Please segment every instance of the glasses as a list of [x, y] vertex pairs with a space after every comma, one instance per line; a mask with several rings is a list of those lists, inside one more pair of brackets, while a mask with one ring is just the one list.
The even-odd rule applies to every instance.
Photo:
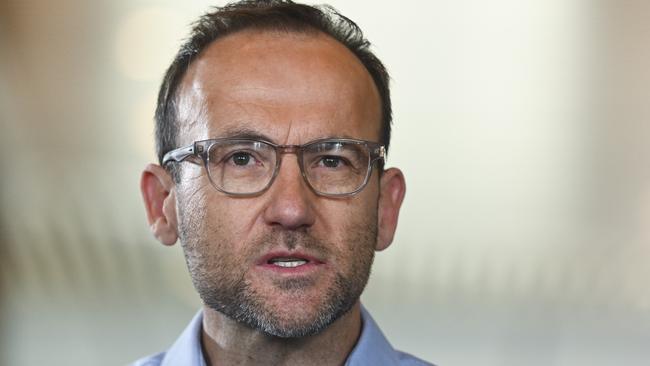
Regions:
[[313, 191], [319, 195], [334, 197], [351, 196], [361, 191], [368, 182], [374, 163], [385, 159], [385, 149], [383, 145], [374, 142], [350, 139], [325, 139], [313, 141], [302, 145], [279, 145], [263, 140], [240, 138], [222, 138], [197, 141], [191, 145], [170, 151], [164, 155], [162, 164], [187, 161], [192, 163], [204, 165], [211, 183], [218, 191], [235, 196], [250, 196], [262, 193], [271, 186], [280, 168], [282, 154], [296, 154], [302, 176]]

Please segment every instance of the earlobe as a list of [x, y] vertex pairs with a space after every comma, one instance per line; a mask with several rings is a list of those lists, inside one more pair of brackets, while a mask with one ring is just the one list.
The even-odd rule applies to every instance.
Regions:
[[378, 236], [376, 250], [379, 251], [386, 249], [392, 243], [398, 220], [399, 212], [405, 195], [406, 187], [403, 173], [398, 168], [391, 168], [383, 172], [380, 182], [380, 194], [378, 206]]
[[174, 183], [168, 172], [159, 165], [148, 164], [142, 172], [140, 186], [149, 225], [154, 237], [164, 245], [172, 245], [178, 240], [176, 212], [175, 191]]

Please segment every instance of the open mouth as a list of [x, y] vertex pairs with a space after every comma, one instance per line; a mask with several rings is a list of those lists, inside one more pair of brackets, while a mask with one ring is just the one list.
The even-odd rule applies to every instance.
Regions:
[[276, 257], [270, 259], [267, 263], [278, 267], [287, 268], [293, 268], [301, 266], [309, 263], [309, 260], [304, 259], [300, 258], [282, 257]]
[[304, 252], [296, 251], [288, 251], [281, 250], [277, 251], [272, 251], [261, 257], [257, 264], [266, 268], [278, 270], [282, 273], [287, 272], [297, 272], [311, 270], [321, 267], [320, 265], [325, 264], [323, 260], [317, 257]]

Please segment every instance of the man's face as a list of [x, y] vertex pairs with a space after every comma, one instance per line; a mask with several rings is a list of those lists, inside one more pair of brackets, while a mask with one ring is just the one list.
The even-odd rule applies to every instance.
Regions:
[[[212, 187], [203, 168], [192, 164], [183, 164], [181, 181], [175, 188], [180, 237], [193, 282], [205, 304], [238, 321], [277, 336], [292, 337], [316, 334], [347, 311], [356, 303], [367, 281], [377, 240], [377, 209], [379, 194], [378, 172], [374, 171], [366, 188], [353, 197], [331, 198], [316, 195], [302, 178], [296, 155], [282, 155], [281, 167], [272, 186], [262, 194], [246, 198], [237, 198], [223, 194]], [[342, 45], [330, 38], [319, 34], [296, 34], [244, 31], [221, 39], [210, 45], [190, 67], [180, 87], [179, 110], [181, 147], [201, 139], [258, 135], [277, 144], [301, 144], [325, 137], [339, 137], [379, 141], [381, 113], [379, 97], [372, 79], [358, 59]], [[281, 262], [289, 261], [300, 266], [284, 267]]]

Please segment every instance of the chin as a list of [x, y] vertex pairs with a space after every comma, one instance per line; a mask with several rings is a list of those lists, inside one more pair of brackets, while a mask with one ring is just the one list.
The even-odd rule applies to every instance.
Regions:
[[257, 314], [262, 316], [257, 319], [259, 321], [256, 328], [270, 335], [283, 338], [294, 338], [312, 336], [320, 333], [347, 313], [354, 305], [357, 302], [358, 298], [351, 301], [341, 301], [342, 299], [338, 299], [339, 301], [334, 301], [330, 298], [328, 299], [321, 291], [320, 296], [309, 297], [290, 296], [282, 301], [269, 303], [265, 306], [265, 310]]

